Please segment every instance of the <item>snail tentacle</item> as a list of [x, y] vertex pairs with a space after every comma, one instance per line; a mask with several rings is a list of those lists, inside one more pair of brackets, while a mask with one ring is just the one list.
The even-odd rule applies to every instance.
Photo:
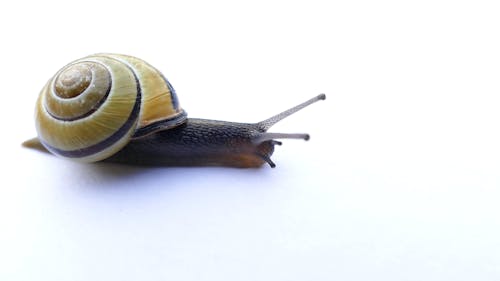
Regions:
[[291, 108], [271, 117], [267, 119], [257, 123], [257, 125], [262, 131], [266, 131], [274, 125], [285, 118], [318, 101], [327, 99], [325, 94], [321, 94], [304, 102]]

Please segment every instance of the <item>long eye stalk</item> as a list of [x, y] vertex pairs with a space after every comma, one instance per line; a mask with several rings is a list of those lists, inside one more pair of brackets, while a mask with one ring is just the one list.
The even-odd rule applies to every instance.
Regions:
[[266, 131], [271, 127], [280, 121], [289, 116], [314, 103], [326, 99], [326, 95], [325, 94], [321, 94], [304, 102], [296, 106], [282, 112], [269, 118], [258, 123], [257, 124], [259, 128], [263, 131]]
[[291, 108], [271, 117], [256, 124], [256, 125], [260, 131], [259, 133], [255, 135], [252, 141], [255, 143], [263, 143], [261, 142], [277, 139], [298, 139], [309, 140], [310, 137], [309, 134], [301, 133], [279, 133], [267, 132], [267, 130], [280, 121], [289, 116], [312, 104], [317, 102], [321, 100], [325, 100], [326, 96], [324, 93], [319, 95]]

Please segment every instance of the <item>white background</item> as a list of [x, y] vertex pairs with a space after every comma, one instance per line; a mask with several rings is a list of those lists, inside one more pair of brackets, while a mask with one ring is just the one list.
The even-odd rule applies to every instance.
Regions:
[[[500, 280], [500, 9], [496, 1], [245, 1], [115, 1], [46, 1], [5, 1], [0, 4], [2, 107], [0, 214], [0, 280], [447, 280]], [[277, 169], [185, 168], [148, 168], [78, 164], [19, 147], [22, 140], [34, 136], [33, 109], [37, 94], [48, 78], [67, 62], [97, 52], [125, 53], [143, 58], [162, 70], [173, 84], [190, 116], [246, 122], [258, 121], [324, 91], [327, 99], [273, 127], [273, 131], [311, 133], [311, 141], [286, 141], [273, 155]]]

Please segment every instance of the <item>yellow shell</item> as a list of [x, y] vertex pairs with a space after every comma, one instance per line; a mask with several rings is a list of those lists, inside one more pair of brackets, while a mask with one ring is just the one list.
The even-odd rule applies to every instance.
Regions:
[[117, 152], [127, 144], [131, 138], [141, 137], [159, 130], [164, 130], [180, 125], [186, 121], [188, 115], [180, 108], [175, 91], [166, 78], [156, 69], [142, 60], [131, 56], [112, 54], [96, 54], [75, 61], [65, 66], [52, 77], [42, 90], [38, 99], [35, 112], [36, 127], [40, 141], [49, 150], [57, 155], [84, 162], [93, 162], [105, 159]]

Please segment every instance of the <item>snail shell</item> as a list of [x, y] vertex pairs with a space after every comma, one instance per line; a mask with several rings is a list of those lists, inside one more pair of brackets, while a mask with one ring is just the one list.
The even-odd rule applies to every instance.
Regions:
[[36, 127], [40, 141], [48, 150], [57, 155], [84, 162], [100, 161], [112, 155], [123, 148], [131, 138], [139, 138], [157, 131], [175, 127], [186, 122], [188, 116], [180, 106], [174, 89], [165, 77], [157, 70], [143, 60], [130, 56], [114, 54], [96, 54], [74, 61], [61, 69], [50, 79], [41, 92], [37, 102], [35, 111]]

